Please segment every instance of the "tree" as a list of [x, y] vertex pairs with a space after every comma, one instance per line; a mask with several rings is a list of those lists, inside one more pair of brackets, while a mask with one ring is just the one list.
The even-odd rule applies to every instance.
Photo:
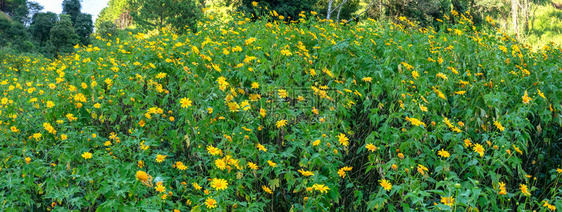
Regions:
[[74, 24], [75, 31], [77, 35], [79, 38], [80, 44], [85, 45], [91, 44], [90, 43], [89, 35], [93, 32], [93, 24], [92, 17], [90, 14], [80, 13], [77, 17], [76, 21]]
[[31, 51], [33, 48], [33, 43], [29, 42], [28, 35], [27, 31], [25, 27], [22, 23], [16, 21], [12, 21], [4, 17], [0, 17], [0, 47], [8, 47], [18, 51], [25, 52]]
[[44, 9], [44, 7], [38, 3], [37, 2], [29, 1], [27, 3], [28, 13], [27, 17], [24, 20], [23, 24], [27, 26], [30, 24], [31, 24], [32, 19], [35, 14], [38, 13]]
[[[332, 19], [338, 21], [344, 19], [350, 19], [355, 12], [359, 9], [359, 5], [360, 1], [358, 0], [319, 0], [316, 6], [321, 14], [326, 14], [326, 19]], [[334, 17], [335, 14], [335, 19]]]
[[48, 12], [46, 13], [37, 13], [33, 15], [31, 23], [29, 29], [33, 38], [41, 45], [45, 44], [50, 38], [50, 33], [52, 28], [54, 27], [58, 20], [58, 15], [52, 12]]
[[81, 12], [81, 5], [79, 0], [64, 0], [62, 4], [63, 8], [62, 14], [64, 14], [69, 15], [71, 20], [73, 24], [76, 22], [78, 16]]
[[266, 7], [270, 10], [275, 10], [278, 14], [290, 19], [297, 19], [299, 18], [298, 14], [302, 11], [308, 12], [309, 11], [313, 11], [316, 4], [319, 0], [225, 0], [226, 5], [232, 5], [238, 7], [238, 10], [248, 13], [250, 13], [256, 16], [255, 10], [252, 4], [254, 2], [258, 3], [259, 6]]
[[512, 28], [517, 38], [519, 34], [518, 28], [519, 28], [518, 18], [519, 12], [518, 14], [519, 2], [518, 0], [511, 0], [512, 10], [511, 9], [512, 17]]
[[109, 39], [111, 36], [116, 34], [117, 32], [117, 27], [113, 22], [109, 21], [105, 21], [100, 23], [96, 30], [96, 33], [100, 35], [102, 37], [106, 39]]
[[66, 15], [60, 15], [59, 21], [55, 25], [50, 32], [50, 42], [54, 48], [53, 53], [56, 55], [60, 55], [66, 53], [70, 53], [73, 51], [73, 47], [79, 42], [79, 38], [75, 31], [74, 27], [72, 26], [72, 22], [70, 16]]
[[200, 11], [195, 8], [197, 8], [195, 0], [131, 0], [130, 4], [132, 8], [131, 16], [133, 17], [133, 21], [143, 28], [149, 30], [156, 29], [160, 29], [168, 26], [178, 30], [178, 31], [183, 32], [187, 29], [196, 30], [196, 21], [200, 15]]
[[133, 24], [133, 19], [130, 14], [130, 6], [128, 0], [110, 0], [107, 7], [104, 8], [99, 14], [95, 24], [96, 29], [99, 29], [104, 22], [109, 21], [115, 24], [118, 28], [123, 29]]
[[21, 23], [24, 23], [24, 19], [27, 17], [28, 13], [27, 0], [0, 0], [0, 10], [11, 16], [11, 19], [17, 21]]

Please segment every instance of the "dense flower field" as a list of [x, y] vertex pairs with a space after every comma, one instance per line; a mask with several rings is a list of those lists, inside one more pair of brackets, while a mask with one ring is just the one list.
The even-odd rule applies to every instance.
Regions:
[[362, 211], [371, 210], [398, 211], [441, 210], [468, 211], [529, 210], [548, 211], [562, 208], [561, 123], [562, 48], [554, 45], [545, 46], [540, 52], [533, 52], [501, 32], [475, 32], [469, 14], [453, 14], [445, 20], [442, 30], [421, 28], [405, 19], [398, 23], [388, 24], [370, 20], [355, 24], [340, 24], [319, 20], [312, 14], [302, 13], [299, 22], [286, 23], [286, 18], [271, 12], [269, 17], [254, 21], [240, 15], [224, 21], [208, 13], [198, 32], [182, 36], [167, 31], [151, 34], [137, 34], [125, 39], [98, 40], [97, 45], [77, 48], [77, 53], [56, 60], [4, 54], [0, 66], [0, 207], [2, 211], [42, 210], [65, 211], [115, 210], [178, 211]]

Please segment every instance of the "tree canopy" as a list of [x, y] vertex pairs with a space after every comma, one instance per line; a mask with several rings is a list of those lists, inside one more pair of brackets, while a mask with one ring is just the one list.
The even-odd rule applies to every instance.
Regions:
[[132, 10], [131, 15], [136, 23], [141, 27], [148, 30], [155, 29], [160, 29], [168, 26], [182, 32], [186, 31], [187, 29], [196, 30], [196, 21], [201, 12], [197, 8], [197, 2], [193, 0], [131, 0], [130, 3]]
[[63, 8], [63, 9], [62, 13], [70, 16], [71, 19], [73, 24], [75, 23], [80, 13], [81, 9], [81, 5], [79, 0], [64, 0], [62, 4]]

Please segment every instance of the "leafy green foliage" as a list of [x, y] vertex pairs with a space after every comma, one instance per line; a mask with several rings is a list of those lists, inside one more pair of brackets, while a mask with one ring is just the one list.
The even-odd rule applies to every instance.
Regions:
[[[428, 211], [506, 211], [546, 210], [562, 205], [561, 188], [562, 85], [561, 46], [549, 45], [536, 53], [496, 28], [492, 33], [475, 31], [469, 14], [456, 14], [445, 20], [441, 31], [424, 28], [404, 18], [392, 23], [369, 21], [341, 25], [303, 12], [298, 22], [290, 24], [276, 15], [253, 20], [239, 13], [225, 23], [216, 21], [216, 14], [206, 14], [196, 33], [175, 34], [172, 29], [120, 39], [97, 38], [92, 46], [78, 48], [76, 52], [53, 60], [22, 55], [0, 54], [0, 89], [6, 92], [0, 98], [0, 157], [0, 200], [7, 211], [85, 210], [210, 211], [373, 211], [377, 210]], [[71, 31], [69, 18], [60, 18]]]
[[63, 11], [62, 9], [62, 14], [70, 15], [69, 16], [72, 22], [72, 24], [75, 24], [78, 18], [81, 13], [81, 5], [80, 0], [64, 0], [62, 3]]
[[28, 16], [29, 11], [27, 5], [27, 0], [4, 0], [0, 1], [0, 11], [2, 11], [9, 15], [14, 21], [17, 21], [21, 23], [24, 23], [24, 19]]
[[50, 37], [49, 41], [53, 48], [52, 50], [55, 55], [59, 55], [73, 52], [74, 45], [76, 45], [79, 41], [79, 37], [76, 33], [71, 21], [70, 16], [64, 15], [60, 15], [59, 21], [51, 28], [50, 33]]
[[101, 35], [101, 37], [105, 39], [109, 39], [112, 35], [116, 35], [118, 32], [117, 26], [114, 23], [110, 21], [100, 22], [98, 29], [97, 27], [97, 34]]
[[46, 43], [50, 38], [50, 32], [51, 30], [55, 25], [58, 20], [58, 18], [57, 14], [51, 12], [47, 12], [45, 13], [37, 13], [33, 16], [31, 24], [29, 28], [31, 34], [35, 40], [39, 42], [40, 46]]
[[132, 25], [132, 18], [130, 15], [130, 6], [128, 0], [110, 0], [107, 7], [104, 8], [100, 13], [95, 23], [96, 29], [99, 29], [103, 23], [108, 21], [117, 24], [119, 29], [123, 29], [127, 27]]
[[531, 18], [531, 29], [527, 38], [527, 42], [535, 46], [535, 48], [539, 48], [546, 45], [550, 42], [562, 43], [562, 10], [559, 10], [549, 5], [538, 7], [534, 14], [536, 15]]
[[93, 31], [94, 26], [93, 25], [92, 17], [90, 14], [80, 13], [77, 17], [76, 21], [74, 24], [75, 31], [77, 35], [79, 38], [80, 44], [85, 45], [86, 45], [90, 44], [90, 40], [89, 35], [94, 32]]
[[29, 40], [29, 35], [25, 27], [20, 23], [16, 21], [12, 21], [3, 17], [0, 17], [0, 47], [11, 48], [23, 52], [28, 52], [33, 50], [34, 46]]
[[260, 15], [256, 9], [252, 4], [256, 2], [259, 7], [263, 8], [267, 8], [268, 10], [275, 11], [279, 14], [290, 20], [295, 20], [299, 18], [299, 14], [303, 11], [308, 12], [313, 11], [316, 4], [319, 0], [237, 0], [235, 1], [230, 1], [230, 4], [237, 6], [238, 10], [250, 14], [252, 14], [256, 17]]
[[[348, 20], [352, 18], [354, 13], [358, 10], [359, 10], [359, 6], [360, 0], [347, 0], [343, 5], [339, 15], [341, 21], [342, 20]], [[328, 6], [329, 0], [319, 0], [315, 6], [316, 10], [320, 16], [325, 18], [328, 10]], [[336, 6], [340, 5], [344, 1], [342, 0], [338, 1], [333, 1], [332, 10], [334, 10]], [[338, 11], [340, 10], [336, 10], [331, 14], [335, 21], [337, 19]]]
[[131, 15], [136, 23], [141, 27], [148, 30], [156, 29], [160, 30], [165, 27], [168, 27], [179, 30], [181, 32], [185, 32], [188, 30], [196, 31], [196, 22], [201, 12], [197, 9], [196, 2], [193, 0], [131, 0], [130, 3], [132, 10]]

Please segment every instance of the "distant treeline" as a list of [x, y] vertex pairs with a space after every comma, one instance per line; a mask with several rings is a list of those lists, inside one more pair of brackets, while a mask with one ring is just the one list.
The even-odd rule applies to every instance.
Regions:
[[62, 4], [63, 8], [62, 14], [57, 14], [50, 12], [42, 12], [43, 6], [33, 1], [21, 0], [0, 0], [0, 9], [2, 12], [0, 16], [0, 48], [7, 49], [18, 52], [38, 52], [50, 57], [54, 57], [66, 53], [72, 52], [75, 45], [87, 45], [91, 43], [89, 36], [93, 31], [93, 23], [92, 16], [81, 12], [81, 5], [79, 0], [64, 0]]

